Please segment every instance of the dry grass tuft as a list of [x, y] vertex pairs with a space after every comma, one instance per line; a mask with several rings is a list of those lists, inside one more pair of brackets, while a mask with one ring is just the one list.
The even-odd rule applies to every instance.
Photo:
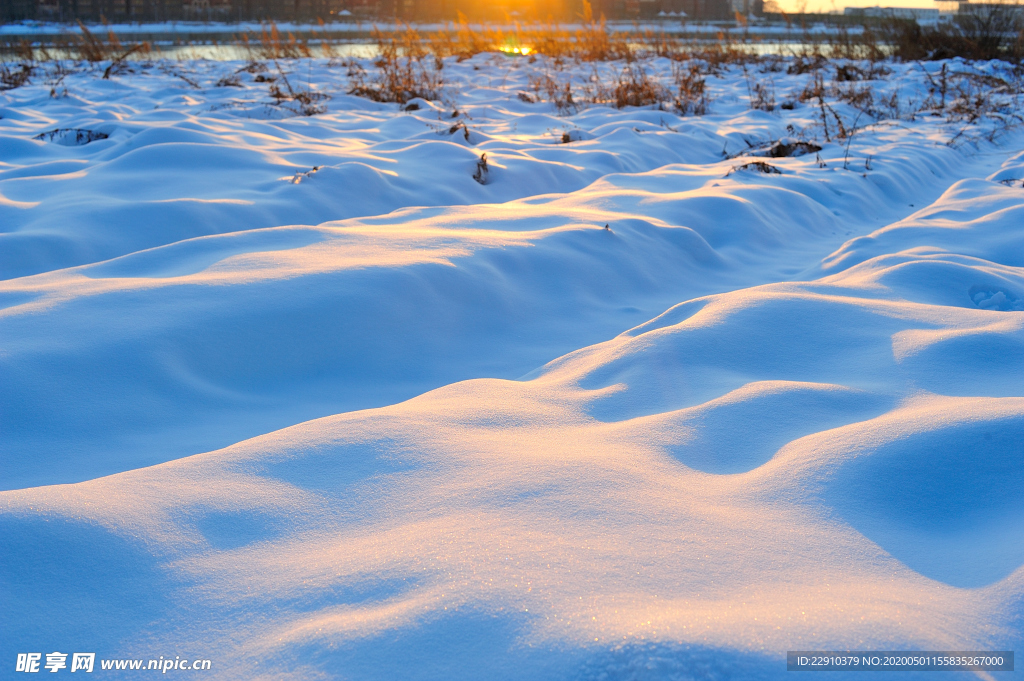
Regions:
[[250, 55], [250, 61], [263, 60], [290, 59], [309, 58], [313, 56], [306, 40], [298, 41], [292, 33], [287, 33], [286, 37], [282, 38], [276, 24], [272, 22], [268, 30], [266, 26], [261, 27], [261, 31], [258, 43], [252, 42], [247, 34], [243, 34], [241, 38]]
[[134, 55], [144, 55], [149, 53], [150, 47], [147, 42], [122, 44], [113, 31], [108, 27], [106, 38], [100, 37], [93, 33], [83, 24], [79, 22], [80, 34], [76, 39], [76, 43], [68, 48], [68, 52], [81, 61], [98, 62], [110, 60], [112, 63], [104, 77], [108, 78], [115, 64], [122, 66], [126, 63], [127, 57]]
[[27, 84], [34, 70], [33, 64], [29, 62], [23, 62], [16, 68], [11, 68], [7, 63], [0, 63], [0, 91], [12, 90]]
[[753, 171], [765, 174], [782, 174], [778, 168], [763, 161], [753, 161], [731, 168], [726, 175], [727, 177], [737, 172], [744, 171]]
[[670, 98], [668, 90], [658, 82], [650, 77], [642, 67], [634, 64], [626, 66], [619, 75], [614, 92], [615, 98], [615, 106], [620, 109], [626, 106], [634, 106], [638, 107], [656, 105]]
[[708, 112], [710, 99], [707, 90], [705, 78], [697, 64], [691, 64], [687, 69], [677, 66], [673, 67], [673, 75], [678, 89], [678, 93], [674, 101], [674, 108], [681, 114], [703, 115]]
[[570, 80], [562, 82], [547, 73], [543, 73], [539, 75], [530, 77], [530, 85], [534, 92], [538, 101], [546, 100], [554, 104], [559, 114], [564, 115], [575, 113], [580, 109], [580, 104], [575, 100]]
[[[327, 94], [307, 89], [294, 89], [285, 72], [275, 59], [274, 64], [277, 69], [279, 76], [270, 83], [269, 90], [270, 97], [275, 100], [275, 104], [279, 106], [287, 102], [294, 103], [293, 111], [305, 116], [311, 116], [327, 112], [326, 104], [321, 103], [330, 98]], [[284, 90], [277, 84], [278, 79], [284, 86]]]
[[775, 90], [774, 81], [769, 77], [766, 82], [752, 79], [751, 75], [744, 64], [743, 69], [747, 87], [750, 108], [754, 110], [760, 110], [769, 112], [774, 111], [776, 107]]
[[590, 3], [583, 0], [582, 26], [572, 32], [555, 23], [526, 25], [515, 24], [511, 30], [489, 25], [471, 26], [460, 12], [458, 22], [450, 28], [429, 34], [423, 34], [409, 27], [402, 31], [391, 33], [377, 33], [375, 37], [380, 48], [394, 44], [403, 55], [428, 54], [443, 58], [454, 56], [461, 61], [485, 52], [500, 52], [521, 56], [544, 55], [559, 62], [568, 60], [589, 62], [619, 60], [633, 61], [636, 57], [636, 51], [631, 45], [635, 37], [609, 31], [603, 16], [595, 18]]
[[489, 170], [486, 153], [483, 153], [477, 162], [475, 171], [472, 176], [475, 181], [482, 185], [486, 185], [488, 183], [489, 175]]
[[766, 155], [773, 158], [790, 157], [797, 157], [822, 151], [822, 147], [816, 144], [805, 141], [782, 141], [780, 140], [772, 144], [766, 151]]
[[371, 79], [363, 68], [354, 60], [348, 62], [348, 74], [350, 81], [349, 94], [368, 98], [380, 102], [390, 102], [404, 104], [412, 99], [419, 98], [432, 101], [442, 99], [444, 91], [443, 61], [440, 55], [429, 53], [415, 31], [409, 28], [404, 34], [386, 34], [375, 30], [374, 36], [381, 55], [373, 62], [377, 69], [375, 76]]

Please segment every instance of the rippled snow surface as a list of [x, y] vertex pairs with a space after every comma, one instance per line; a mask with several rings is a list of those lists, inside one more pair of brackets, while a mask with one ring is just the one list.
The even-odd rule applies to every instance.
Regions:
[[[404, 109], [346, 95], [346, 70], [322, 60], [280, 63], [292, 86], [327, 94], [326, 112], [310, 117], [268, 98], [268, 85], [239, 63], [157, 62], [103, 80], [102, 69], [67, 75], [56, 98], [43, 78], [0, 95], [0, 481], [0, 639], [7, 665], [19, 651], [96, 651], [98, 658], [176, 656], [212, 659], [214, 679], [739, 679], [784, 677], [787, 649], [1009, 650], [1024, 639], [1024, 135], [979, 124], [950, 144], [965, 125], [928, 115], [866, 124], [852, 139], [825, 143], [813, 102], [770, 112], [749, 109], [748, 81], [737, 67], [709, 78], [711, 112], [695, 118], [653, 108], [591, 106], [568, 116], [522, 95], [546, 63], [480, 55], [446, 65], [448, 98]], [[821, 152], [766, 160], [781, 173], [736, 169], [773, 141], [786, 138], [820, 142]], [[881, 96], [927, 97], [921, 65], [899, 66], [872, 86]], [[754, 70], [750, 77], [773, 84], [779, 101], [794, 101], [811, 76]], [[644, 68], [666, 79], [672, 64], [656, 59]], [[565, 71], [584, 82], [591, 66]], [[485, 183], [473, 178], [486, 153]]]

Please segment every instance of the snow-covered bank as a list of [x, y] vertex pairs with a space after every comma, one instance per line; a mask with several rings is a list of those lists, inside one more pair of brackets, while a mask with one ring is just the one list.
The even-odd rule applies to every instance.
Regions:
[[[938, 117], [884, 122], [802, 157], [730, 157], [786, 135], [823, 143], [811, 104], [771, 113], [749, 110], [742, 73], [711, 79], [713, 111], [705, 117], [680, 117], [666, 111], [593, 107], [567, 118], [517, 95], [529, 88], [526, 65], [484, 56], [459, 64], [459, 115], [424, 102], [411, 112], [339, 95], [339, 72], [319, 63], [312, 80], [335, 94], [325, 115], [277, 119], [248, 73], [243, 87], [211, 87], [230, 67], [194, 65], [196, 88], [158, 69], [113, 81], [69, 80], [70, 97], [52, 101], [43, 88], [12, 91], [3, 112], [0, 348], [3, 542], [25, 548], [1, 558], [6, 650], [95, 649], [108, 658], [177, 654], [214, 659], [218, 678], [772, 678], [783, 675], [786, 649], [1006, 650], [1022, 642], [1024, 431], [1024, 165], [1018, 133], [959, 147], [944, 144], [963, 128]], [[49, 129], [88, 129], [109, 137], [71, 148], [30, 138]], [[906, 67], [877, 88], [912, 97], [922, 77]], [[774, 72], [780, 100], [808, 79]], [[779, 174], [739, 166], [769, 160]], [[487, 153], [486, 183], [472, 179]]]
[[[86, 29], [98, 35], [104, 35], [109, 31], [119, 36], [166, 34], [204, 35], [211, 34], [257, 35], [268, 30], [268, 23], [251, 21], [230, 22], [210, 21], [176, 21], [164, 22], [86, 24]], [[674, 18], [664, 18], [654, 21], [610, 21], [605, 24], [612, 32], [631, 32], [702, 33], [713, 36], [721, 32], [732, 33], [743, 37], [767, 35], [790, 35], [794, 28], [785, 22], [757, 22], [752, 25], [735, 25], [731, 22], [689, 22]], [[344, 14], [326, 24], [282, 21], [273, 23], [282, 34], [334, 35], [348, 33], [370, 34], [375, 28], [384, 31], [404, 31], [410, 24], [354, 17]], [[75, 24], [40, 21], [20, 21], [0, 25], [0, 38], [81, 35], [81, 29]], [[452, 29], [452, 22], [412, 23], [418, 31], [433, 32]], [[478, 30], [495, 27], [505, 30], [514, 30], [524, 22], [503, 24], [469, 24], [471, 29]], [[813, 34], [836, 33], [837, 27], [817, 23], [807, 28]], [[575, 31], [583, 27], [582, 23], [568, 23], [560, 26], [564, 30]], [[848, 30], [857, 34], [863, 30], [861, 26], [853, 26]], [[527, 28], [533, 22], [525, 22]]]

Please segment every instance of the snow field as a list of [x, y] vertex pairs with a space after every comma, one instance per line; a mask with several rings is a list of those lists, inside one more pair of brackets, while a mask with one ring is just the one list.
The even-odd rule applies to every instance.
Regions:
[[[90, 646], [125, 658], [173, 648], [216, 660], [218, 678], [773, 678], [783, 675], [782, 652], [799, 649], [1011, 649], [1021, 640], [1024, 484], [1024, 291], [1020, 136], [1011, 130], [992, 143], [944, 145], [961, 127], [938, 117], [878, 123], [814, 155], [766, 159], [781, 175], [734, 169], [753, 158], [723, 158], [786, 136], [814, 139], [817, 111], [808, 104], [772, 113], [748, 110], [743, 75], [733, 69], [712, 80], [712, 114], [690, 118], [652, 109], [589, 108], [568, 118], [518, 97], [528, 86], [527, 64], [484, 55], [450, 67], [460, 83], [454, 108], [425, 103], [409, 113], [338, 94], [343, 76], [324, 63], [287, 65], [333, 95], [323, 116], [283, 117], [248, 79], [242, 88], [211, 86], [238, 65], [189, 63], [196, 89], [161, 65], [108, 82], [79, 73], [59, 100], [37, 85], [8, 93], [2, 114], [0, 346], [4, 544], [25, 548], [4, 557], [5, 648]], [[109, 136], [77, 147], [31, 138], [52, 129], [89, 129]], [[897, 67], [879, 89], [921, 95], [919, 67]], [[780, 96], [808, 78], [773, 73]], [[491, 168], [485, 185], [471, 178], [481, 152]]]

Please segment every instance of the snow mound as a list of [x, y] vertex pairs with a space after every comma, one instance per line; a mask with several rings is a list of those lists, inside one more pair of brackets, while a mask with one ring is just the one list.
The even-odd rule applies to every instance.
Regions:
[[983, 586], [1004, 579], [1024, 564], [1024, 501], [1017, 492], [1024, 483], [1024, 462], [1019, 455], [1024, 431], [1024, 412], [997, 401], [977, 401], [973, 404], [961, 400], [949, 405], [960, 413], [955, 417], [947, 412], [930, 423], [909, 424], [887, 441], [873, 443], [870, 451], [844, 464], [830, 480], [826, 500], [854, 527], [911, 568], [935, 580], [966, 588]]

